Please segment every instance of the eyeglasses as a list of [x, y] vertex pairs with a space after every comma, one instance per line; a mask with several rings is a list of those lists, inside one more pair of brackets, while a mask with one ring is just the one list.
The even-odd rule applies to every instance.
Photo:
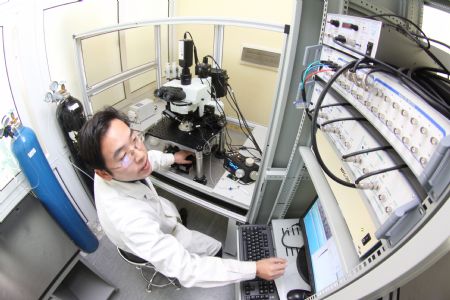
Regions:
[[125, 149], [120, 152], [120, 166], [112, 168], [110, 169], [128, 168], [133, 162], [132, 156], [134, 156], [134, 151], [135, 149], [139, 149], [143, 146], [144, 142], [145, 136], [142, 132], [134, 131], [133, 129], [131, 136], [130, 142], [128, 146], [123, 148]]

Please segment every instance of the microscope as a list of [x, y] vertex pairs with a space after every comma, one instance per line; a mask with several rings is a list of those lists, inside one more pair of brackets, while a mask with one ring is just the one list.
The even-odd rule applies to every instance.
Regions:
[[[206, 144], [211, 149], [211, 143], [214, 137], [219, 137], [219, 142], [217, 154], [224, 153], [224, 144], [223, 129], [226, 123], [223, 103], [219, 99], [227, 94], [227, 83], [228, 77], [226, 71], [219, 68], [212, 68], [208, 61], [208, 56], [204, 57], [201, 63], [198, 62], [196, 47], [192, 39], [188, 39], [185, 32], [184, 39], [179, 41], [179, 65], [181, 69], [181, 74], [171, 79], [154, 92], [155, 96], [167, 102], [163, 113], [163, 118], [148, 130], [148, 134], [164, 140], [167, 140], [194, 150], [196, 173], [194, 180], [203, 184], [207, 183], [203, 168], [203, 151]], [[193, 66], [193, 56], [195, 56], [195, 77], [193, 78], [189, 68]]]

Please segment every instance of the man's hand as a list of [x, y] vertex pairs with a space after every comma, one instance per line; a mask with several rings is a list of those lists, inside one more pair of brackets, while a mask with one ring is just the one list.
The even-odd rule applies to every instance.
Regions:
[[256, 276], [263, 279], [268, 280], [268, 281], [273, 280], [283, 275], [288, 262], [284, 259], [280, 258], [265, 258], [267, 259], [263, 259], [256, 262]]
[[174, 153], [175, 163], [180, 164], [190, 164], [193, 162], [190, 160], [186, 160], [187, 157], [191, 155], [193, 155], [193, 153], [185, 150], [181, 150], [179, 151]]

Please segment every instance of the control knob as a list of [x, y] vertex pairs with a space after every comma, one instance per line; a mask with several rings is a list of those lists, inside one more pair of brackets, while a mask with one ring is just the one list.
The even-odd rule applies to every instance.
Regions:
[[257, 181], [256, 180], [258, 176], [258, 172], [256, 171], [251, 171], [249, 175], [250, 179], [252, 179], [253, 181]]
[[245, 164], [247, 167], [251, 167], [255, 164], [255, 160], [253, 158], [249, 157], [245, 159]]
[[235, 172], [235, 176], [239, 179], [243, 178], [245, 175], [245, 171], [242, 169], [237, 169]]

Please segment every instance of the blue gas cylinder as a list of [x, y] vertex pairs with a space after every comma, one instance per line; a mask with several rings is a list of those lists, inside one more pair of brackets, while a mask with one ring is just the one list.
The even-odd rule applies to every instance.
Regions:
[[45, 207], [51, 216], [53, 217], [63, 230], [74, 242], [79, 248], [88, 253], [95, 251], [98, 247], [98, 241], [94, 234], [93, 234], [79, 215], [64, 192], [56, 178], [45, 156], [33, 130], [27, 127], [20, 126], [14, 134], [13, 140], [11, 144], [11, 148], [31, 186], [38, 198]]

